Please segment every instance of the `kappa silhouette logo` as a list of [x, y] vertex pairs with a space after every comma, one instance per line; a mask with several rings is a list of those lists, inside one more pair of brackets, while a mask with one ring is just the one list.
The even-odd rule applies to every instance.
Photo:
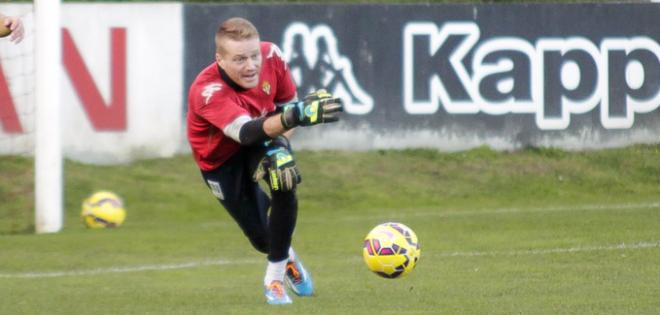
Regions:
[[363, 90], [355, 78], [352, 68], [351, 60], [339, 54], [337, 39], [330, 27], [326, 25], [318, 25], [311, 29], [304, 23], [296, 22], [289, 25], [284, 32], [284, 41], [282, 45], [284, 58], [288, 63], [294, 79], [303, 93], [308, 93], [320, 88], [325, 88], [335, 96], [343, 99], [346, 112], [361, 115], [368, 114], [373, 108], [373, 98]]

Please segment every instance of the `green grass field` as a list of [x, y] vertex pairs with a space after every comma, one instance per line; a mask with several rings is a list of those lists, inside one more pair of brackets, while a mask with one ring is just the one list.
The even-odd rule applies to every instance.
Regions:
[[[332, 152], [298, 152], [297, 157], [304, 179], [299, 191], [300, 204], [299, 221], [293, 244], [316, 280], [317, 297], [295, 298], [293, 306], [267, 306], [261, 293], [265, 258], [255, 252], [229, 217], [208, 192], [190, 156], [144, 161], [122, 166], [96, 166], [66, 162], [65, 227], [59, 234], [32, 235], [31, 158], [0, 156], [0, 314], [659, 314], [660, 306], [660, 145], [642, 146], [589, 152], [568, 152], [552, 149], [533, 149], [502, 153], [483, 148], [457, 153], [443, 153], [427, 150], [379, 151], [360, 153]], [[361, 258], [362, 239], [374, 225], [388, 221], [401, 221], [415, 230], [422, 244], [422, 256], [412, 275], [398, 280], [385, 280], [368, 271]], [[110, 189], [124, 197], [128, 212], [126, 224], [115, 230], [86, 230], [79, 219], [80, 203], [93, 190]]]

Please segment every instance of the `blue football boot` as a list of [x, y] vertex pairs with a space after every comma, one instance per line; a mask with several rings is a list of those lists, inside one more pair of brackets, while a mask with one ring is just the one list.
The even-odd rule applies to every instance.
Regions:
[[267, 301], [267, 303], [272, 305], [291, 304], [292, 302], [291, 298], [287, 294], [285, 290], [281, 281], [272, 281], [270, 285], [266, 286], [265, 290], [265, 294]]
[[288, 261], [286, 267], [285, 281], [287, 285], [293, 292], [299, 296], [311, 296], [314, 294], [314, 290], [313, 283], [311, 275], [304, 267], [301, 260], [296, 256], [294, 255], [292, 260]]

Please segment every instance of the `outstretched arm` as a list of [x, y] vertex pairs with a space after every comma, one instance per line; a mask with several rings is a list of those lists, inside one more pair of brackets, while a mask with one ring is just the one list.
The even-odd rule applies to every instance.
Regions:
[[336, 122], [340, 118], [336, 115], [344, 109], [341, 100], [322, 90], [306, 95], [303, 101], [298, 101], [286, 104], [283, 109], [282, 113], [267, 117], [252, 119], [246, 116], [242, 116], [238, 118], [223, 130], [224, 133], [243, 145], [250, 145], [255, 144], [270, 138], [275, 138], [281, 135], [289, 137], [292, 129], [297, 126], [310, 126], [318, 124]]

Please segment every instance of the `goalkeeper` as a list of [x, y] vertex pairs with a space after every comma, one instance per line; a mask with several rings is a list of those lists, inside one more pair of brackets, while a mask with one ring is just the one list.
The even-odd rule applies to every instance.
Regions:
[[[268, 262], [264, 280], [266, 300], [268, 304], [286, 304], [293, 303], [282, 286], [286, 283], [298, 296], [311, 296], [314, 291], [311, 276], [291, 247], [291, 241], [296, 222], [298, 206], [295, 190], [301, 179], [288, 139], [293, 128], [337, 121], [337, 115], [343, 108], [341, 101], [322, 90], [309, 94], [301, 101], [297, 101], [295, 84], [279, 49], [272, 43], [261, 41], [257, 30], [251, 22], [242, 18], [231, 18], [221, 24], [215, 35], [216, 52], [215, 61], [201, 72], [192, 83], [188, 96], [187, 131], [194, 158], [209, 189], [239, 225], [255, 249], [266, 254]], [[267, 181], [270, 191], [270, 199], [256, 181], [262, 178]]]

